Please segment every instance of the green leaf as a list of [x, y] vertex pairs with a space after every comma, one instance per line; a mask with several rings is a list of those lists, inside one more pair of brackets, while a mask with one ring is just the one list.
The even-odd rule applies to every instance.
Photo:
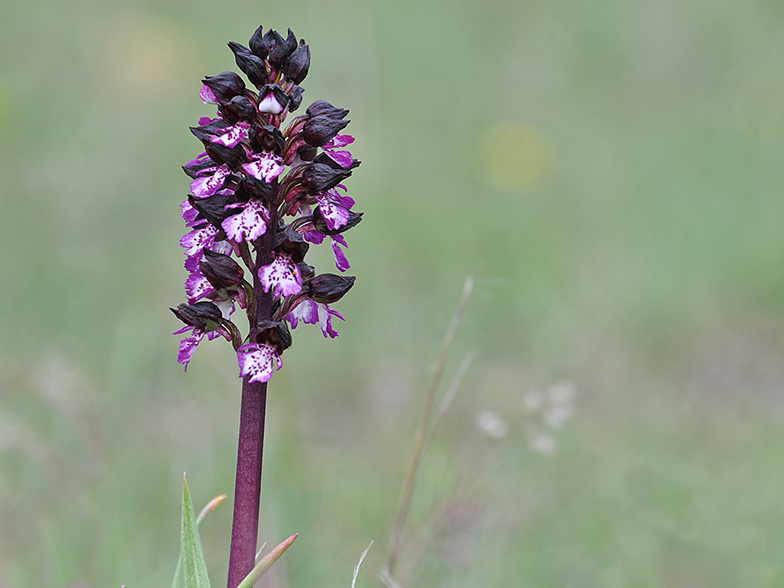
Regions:
[[294, 541], [299, 534], [294, 534], [282, 542], [266, 555], [242, 581], [237, 588], [252, 588], [255, 583], [282, 555]]
[[[196, 520], [196, 524], [197, 528], [200, 528], [207, 515], [215, 509], [220, 502], [221, 502], [228, 497], [224, 494], [212, 499], [202, 510]], [[182, 588], [182, 552], [179, 557], [172, 584], [172, 588]]]
[[185, 474], [183, 480], [183, 501], [181, 535], [181, 557], [185, 588], [209, 588], [209, 581], [202, 548], [195, 519], [193, 506], [189, 492]]

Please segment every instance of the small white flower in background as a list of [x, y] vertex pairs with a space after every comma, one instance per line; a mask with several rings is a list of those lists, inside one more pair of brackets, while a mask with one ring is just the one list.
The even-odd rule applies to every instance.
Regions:
[[556, 446], [556, 441], [551, 436], [544, 434], [538, 434], [532, 438], [531, 442], [532, 448], [544, 455], [551, 455], [555, 452]]
[[551, 427], [556, 429], [561, 427], [565, 421], [572, 417], [574, 410], [572, 400], [575, 395], [575, 388], [573, 384], [569, 382], [563, 382], [554, 385], [549, 388], [547, 395], [547, 407], [543, 416], [545, 422]]
[[524, 394], [523, 401], [526, 412], [532, 413], [537, 412], [541, 408], [544, 401], [544, 396], [538, 389], [532, 389]]
[[[527, 419], [523, 426], [529, 430], [529, 442], [533, 450], [545, 455], [551, 455], [555, 452], [557, 444], [553, 431], [563, 427], [564, 423], [574, 415], [574, 406], [573, 401], [576, 395], [576, 388], [573, 383], [566, 381], [552, 384], [544, 394], [535, 388], [523, 393], [523, 412], [527, 415]], [[543, 432], [550, 430], [550, 434]]]
[[500, 439], [506, 436], [508, 429], [506, 422], [494, 413], [488, 410], [484, 410], [478, 414], [476, 423], [480, 431], [487, 437], [493, 439]]

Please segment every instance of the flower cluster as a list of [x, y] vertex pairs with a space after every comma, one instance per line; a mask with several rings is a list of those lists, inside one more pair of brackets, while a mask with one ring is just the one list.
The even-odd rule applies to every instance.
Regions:
[[[350, 266], [343, 249], [349, 247], [342, 233], [358, 224], [363, 214], [352, 211], [354, 200], [346, 194], [345, 180], [359, 164], [345, 148], [355, 140], [349, 135], [339, 133], [346, 127], [348, 111], [318, 100], [284, 126], [287, 116], [301, 106], [304, 90], [300, 86], [310, 67], [310, 48], [289, 29], [286, 39], [273, 29], [264, 34], [260, 26], [251, 38], [248, 47], [230, 42], [237, 64], [251, 84], [231, 70], [203, 80], [200, 95], [205, 104], [217, 105], [217, 118], [203, 118], [190, 130], [204, 145], [204, 152], [182, 167], [191, 180], [189, 198], [180, 206], [188, 231], [180, 241], [186, 253], [185, 267], [189, 274], [185, 286], [188, 302], [170, 310], [187, 325], [174, 334], [189, 333], [181, 342], [178, 361], [187, 366], [199, 341], [222, 336], [232, 343], [237, 353], [241, 377], [265, 383], [282, 364], [281, 355], [291, 343], [290, 330], [300, 323], [319, 324], [325, 337], [337, 337], [332, 318], [345, 319], [332, 307], [353, 285], [354, 277], [317, 272], [304, 261], [310, 245], [330, 241], [337, 269], [344, 273]], [[250, 331], [244, 339], [231, 317], [237, 306], [247, 313]]]

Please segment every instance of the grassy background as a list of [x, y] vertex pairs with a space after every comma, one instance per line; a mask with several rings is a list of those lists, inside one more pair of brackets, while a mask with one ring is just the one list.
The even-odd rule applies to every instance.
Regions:
[[[356, 156], [365, 162], [348, 184], [366, 220], [349, 234], [349, 257], [358, 284], [338, 308], [347, 318], [339, 339], [325, 342], [316, 328], [300, 328], [270, 391], [261, 535], [272, 542], [299, 531], [299, 540], [261, 585], [275, 587], [347, 586], [361, 550], [374, 539], [359, 585], [376, 585], [422, 395], [465, 275], [482, 262], [476, 292], [454, 345], [448, 376], [470, 349], [480, 351], [422, 469], [399, 579], [407, 587], [770, 587], [784, 585], [784, 197], [784, 8], [774, 0], [524, 1], [271, 2], [0, 0], [0, 520], [0, 587], [167, 586], [176, 563], [181, 475], [187, 470], [196, 508], [218, 493], [232, 493], [239, 391], [236, 361], [227, 345], [201, 345], [186, 375], [176, 361], [178, 324], [167, 309], [184, 299], [179, 206], [188, 184], [179, 167], [200, 151], [187, 127], [211, 112], [198, 98], [199, 78], [235, 68], [226, 41], [245, 42], [259, 23], [304, 36], [314, 53], [304, 103], [322, 99], [350, 109]], [[556, 430], [526, 410], [525, 395], [568, 381], [576, 391], [573, 417]], [[201, 529], [214, 586], [224, 582], [231, 508], [223, 504]], [[485, 409], [501, 416], [508, 430], [501, 440], [489, 438], [475, 423]], [[330, 255], [314, 252], [317, 267], [328, 272]], [[555, 443], [552, 453], [535, 449], [544, 434]]]

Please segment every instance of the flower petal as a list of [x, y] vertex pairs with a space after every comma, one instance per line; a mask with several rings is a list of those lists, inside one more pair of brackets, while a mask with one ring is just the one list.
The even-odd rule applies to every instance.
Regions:
[[193, 180], [190, 185], [191, 190], [194, 196], [198, 198], [206, 198], [215, 194], [218, 190], [222, 188], [226, 179], [230, 174], [230, 169], [225, 164], [216, 168], [212, 175], [208, 175], [200, 176]]
[[306, 299], [296, 306], [286, 317], [292, 328], [296, 328], [300, 320], [306, 324], [314, 324], [319, 321], [318, 312], [318, 305], [314, 301]]
[[346, 134], [338, 134], [324, 147], [327, 149], [336, 149], [344, 147], [354, 142], [354, 137], [350, 135]]
[[216, 97], [213, 91], [210, 87], [206, 85], [202, 85], [200, 92], [200, 96], [204, 103], [205, 104], [218, 104], [217, 97]]
[[337, 269], [343, 272], [349, 269], [350, 265], [340, 246], [348, 247], [348, 246], [343, 237], [339, 234], [330, 236], [332, 247]]
[[240, 347], [237, 351], [238, 360], [241, 377], [249, 376], [249, 381], [268, 382], [273, 374], [274, 369], [280, 369], [283, 362], [273, 346], [266, 343], [262, 344], [247, 344]]
[[257, 239], [266, 232], [269, 213], [260, 201], [250, 200], [244, 204], [243, 209], [239, 214], [228, 217], [220, 224], [228, 237], [236, 242], [241, 242], [244, 240], [253, 241]]
[[331, 201], [327, 194], [317, 195], [318, 206], [327, 226], [331, 230], [336, 230], [345, 225], [350, 218], [350, 214], [348, 210], [342, 206]]
[[258, 180], [263, 181], [268, 183], [279, 176], [285, 169], [282, 158], [270, 153], [264, 153], [257, 159], [241, 166], [244, 171]]
[[326, 150], [325, 153], [339, 165], [345, 169], [350, 167], [354, 160], [350, 152], [344, 151]]
[[226, 132], [220, 135], [214, 136], [210, 138], [211, 142], [223, 145], [232, 148], [237, 146], [243, 139], [247, 138], [247, 131], [250, 127], [249, 123], [240, 122], [235, 125], [225, 128]]
[[299, 294], [302, 289], [301, 275], [297, 266], [288, 256], [284, 255], [276, 254], [273, 262], [259, 269], [259, 275], [264, 291], [269, 292], [272, 288], [274, 296], [279, 297], [295, 295]]
[[190, 274], [185, 283], [185, 289], [189, 304], [193, 304], [201, 298], [215, 291], [213, 287], [204, 275], [199, 271], [195, 271]]
[[217, 228], [210, 224], [195, 229], [183, 236], [180, 241], [180, 246], [187, 248], [186, 255], [190, 257], [199, 252], [206, 246], [211, 246], [218, 232]]
[[201, 341], [204, 336], [204, 332], [194, 329], [192, 335], [180, 341], [178, 357], [178, 363], [185, 365], [185, 371], [187, 371], [187, 367], [196, 347]]
[[318, 314], [320, 326], [325, 337], [335, 338], [338, 337], [338, 333], [333, 329], [331, 321], [332, 316], [336, 316], [342, 320], [345, 320], [339, 312], [331, 310], [327, 304], [318, 304]]

